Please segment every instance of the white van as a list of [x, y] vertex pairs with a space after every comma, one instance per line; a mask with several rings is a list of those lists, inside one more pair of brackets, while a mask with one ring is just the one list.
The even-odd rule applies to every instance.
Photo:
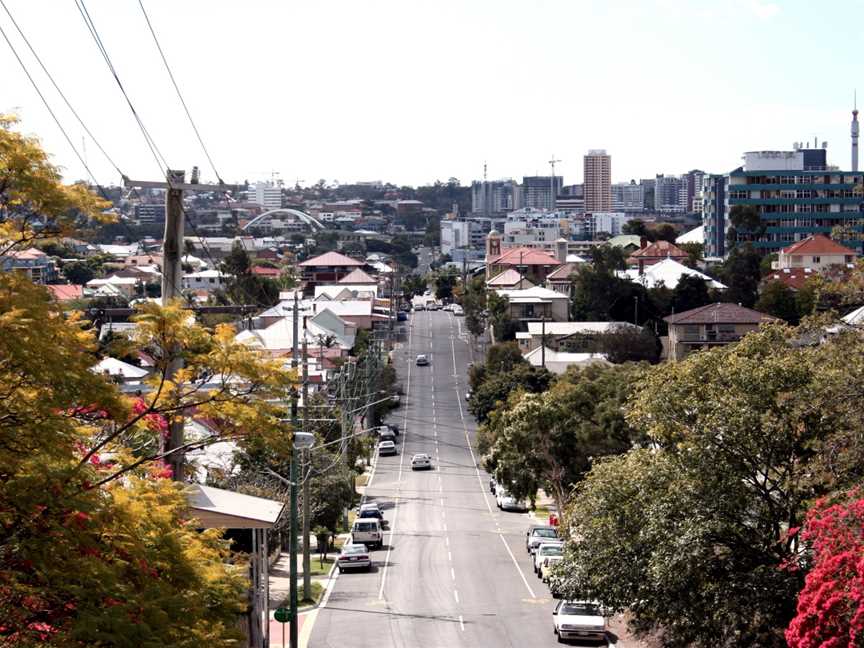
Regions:
[[361, 518], [354, 521], [352, 528], [352, 543], [364, 544], [370, 547], [381, 548], [383, 544], [383, 531], [380, 522], [377, 518]]

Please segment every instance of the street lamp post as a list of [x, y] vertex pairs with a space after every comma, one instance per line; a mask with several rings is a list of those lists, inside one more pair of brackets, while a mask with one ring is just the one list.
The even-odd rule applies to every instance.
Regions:
[[301, 432], [294, 430], [294, 436], [290, 474], [290, 527], [289, 550], [290, 561], [289, 570], [290, 584], [289, 588], [290, 610], [289, 648], [299, 648], [298, 637], [298, 609], [297, 586], [297, 565], [298, 545], [297, 541], [298, 527], [297, 521], [298, 515], [298, 461], [300, 451], [311, 448], [314, 443], [314, 435], [307, 432]]

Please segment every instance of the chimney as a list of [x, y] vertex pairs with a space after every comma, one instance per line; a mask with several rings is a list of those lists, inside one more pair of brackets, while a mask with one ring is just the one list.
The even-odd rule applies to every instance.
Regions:
[[566, 239], [560, 237], [556, 242], [556, 257], [559, 263], [565, 263], [566, 261], [568, 247]]
[[648, 242], [647, 238], [643, 236], [644, 237], [640, 237], [640, 249], [643, 249], [647, 247], [648, 243]]

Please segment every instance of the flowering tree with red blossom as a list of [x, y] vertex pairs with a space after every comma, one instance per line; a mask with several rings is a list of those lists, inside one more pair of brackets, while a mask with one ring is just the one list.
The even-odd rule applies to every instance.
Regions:
[[798, 597], [797, 612], [785, 634], [790, 648], [835, 648], [864, 645], [864, 500], [856, 490], [844, 501], [831, 503], [819, 500], [808, 513], [801, 537], [810, 547], [812, 554], [812, 566], [806, 577], [804, 586]]

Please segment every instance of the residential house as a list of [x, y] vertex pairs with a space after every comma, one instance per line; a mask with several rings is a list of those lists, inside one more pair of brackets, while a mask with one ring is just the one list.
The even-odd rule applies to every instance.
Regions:
[[335, 251], [330, 251], [299, 263], [305, 294], [313, 294], [315, 285], [332, 284], [347, 276], [355, 269], [363, 267], [366, 263], [357, 260]]
[[110, 276], [111, 277], [94, 279], [86, 283], [86, 287], [92, 296], [120, 296], [129, 299], [135, 296], [138, 292], [139, 288], [144, 283], [141, 278], [132, 277]]
[[646, 239], [641, 239], [641, 247], [630, 254], [627, 261], [629, 265], [638, 267], [641, 270], [648, 266], [652, 265], [668, 258], [681, 262], [689, 258], [689, 254], [674, 244], [664, 240], [660, 240], [649, 243]]
[[634, 268], [619, 272], [618, 276], [640, 284], [649, 289], [656, 288], [660, 286], [673, 290], [677, 287], [682, 278], [686, 276], [699, 278], [704, 281], [709, 289], [724, 290], [728, 287], [705, 274], [686, 266], [672, 258], [665, 258], [651, 265]]
[[[570, 296], [573, 288], [573, 276], [577, 271], [578, 267], [585, 261], [568, 261], [551, 272], [546, 279], [546, 287], [557, 292]], [[571, 257], [576, 255], [568, 255], [568, 259]]]
[[135, 384], [139, 384], [149, 375], [149, 371], [136, 366], [111, 357], [105, 357], [91, 369], [93, 372], [104, 376], [110, 381], [120, 383]]
[[762, 323], [777, 321], [775, 317], [731, 303], [716, 303], [664, 317], [669, 330], [667, 356], [670, 361], [681, 360], [695, 350], [725, 345], [739, 340], [747, 333], [758, 329]]
[[622, 234], [609, 239], [607, 243], [611, 246], [621, 248], [627, 255], [631, 254], [642, 247], [642, 239], [637, 235], [630, 235]]
[[497, 294], [507, 298], [509, 305], [509, 318], [520, 321], [543, 320], [550, 322], [566, 322], [569, 318], [569, 297], [560, 293], [541, 286], [535, 286], [531, 288], [511, 290], [496, 290]]
[[494, 230], [487, 235], [486, 242], [486, 281], [509, 269], [514, 269], [535, 285], [540, 285], [544, 283], [548, 274], [563, 263], [566, 256], [566, 241], [564, 248], [564, 256], [560, 260], [546, 251], [525, 247], [502, 248], [500, 235]]
[[83, 299], [83, 285], [69, 284], [52, 284], [45, 286], [49, 291], [56, 302], [65, 302]]
[[534, 287], [534, 284], [515, 269], [511, 268], [502, 272], [486, 281], [486, 288], [492, 290], [505, 289], [509, 290], [524, 289]]
[[26, 275], [34, 284], [46, 284], [55, 280], [57, 276], [56, 268], [52, 259], [44, 252], [36, 248], [29, 248], [21, 250], [11, 250], [0, 256], [0, 270], [8, 272], [16, 272]]
[[623, 330], [637, 330], [641, 328], [629, 322], [588, 321], [576, 322], [559, 321], [555, 322], [542, 322], [532, 321], [527, 323], [527, 331], [516, 332], [516, 340], [521, 352], [525, 354], [544, 345], [554, 350], [575, 351], [586, 348], [586, 343], [596, 336]]
[[208, 292], [224, 288], [227, 284], [228, 280], [228, 276], [217, 270], [205, 270], [198, 272], [190, 273], [182, 275], [182, 288], [185, 290], [204, 291]]
[[807, 268], [817, 272], [836, 266], [845, 266], [855, 262], [859, 255], [856, 251], [842, 245], [822, 234], [815, 234], [778, 251], [778, 260], [772, 263], [772, 269], [777, 270]]
[[548, 348], [539, 347], [524, 355], [525, 359], [534, 367], [542, 367], [557, 375], [565, 373], [571, 367], [583, 368], [592, 365], [612, 366], [605, 354], [595, 353], [577, 353], [558, 351]]

